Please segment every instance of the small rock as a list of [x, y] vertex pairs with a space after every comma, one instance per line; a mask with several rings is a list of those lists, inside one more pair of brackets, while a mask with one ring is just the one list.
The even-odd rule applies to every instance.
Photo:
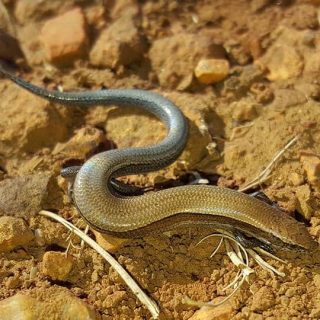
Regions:
[[120, 249], [123, 245], [131, 241], [131, 239], [127, 239], [114, 237], [110, 235], [103, 234], [94, 230], [93, 231], [93, 232], [96, 238], [97, 243], [108, 252], [113, 253]]
[[23, 282], [19, 277], [20, 276], [10, 276], [12, 277], [8, 277], [6, 281], [4, 283], [6, 288], [9, 289], [15, 289], [21, 286]]
[[54, 280], [59, 280], [61, 281], [66, 280], [73, 266], [73, 259], [65, 254], [61, 252], [60, 252], [49, 251], [44, 254], [42, 264], [42, 273], [48, 276]]
[[297, 210], [305, 219], [309, 221], [311, 217], [314, 210], [313, 209], [311, 204], [312, 202], [312, 196], [310, 188], [308, 184], [303, 185], [299, 186], [295, 189], [296, 198], [298, 199], [298, 203]]
[[107, 8], [104, 6], [102, 6], [97, 3], [96, 5], [93, 5], [86, 8], [85, 15], [87, 23], [90, 27], [91, 29], [92, 27], [96, 30], [101, 30], [106, 25], [106, 21], [105, 17]]
[[149, 55], [153, 69], [156, 71], [160, 84], [165, 87], [174, 88], [180, 90], [184, 90], [192, 84], [194, 70], [198, 62], [205, 57], [208, 58], [223, 59], [225, 56], [225, 52], [222, 46], [213, 43], [212, 38], [208, 36], [183, 33], [169, 37], [164, 38], [154, 41], [149, 53]]
[[230, 40], [224, 43], [224, 47], [228, 54], [228, 57], [229, 61], [240, 65], [243, 66], [249, 63], [251, 59], [250, 52], [249, 54], [249, 49], [244, 46], [245, 45], [241, 43], [238, 41]]
[[314, 277], [313, 281], [314, 281], [315, 286], [319, 289], [320, 289], [320, 275], [319, 274], [315, 274]]
[[252, 120], [257, 117], [258, 113], [257, 112], [257, 106], [255, 102], [249, 99], [245, 99], [247, 98], [241, 100], [233, 102], [231, 105], [234, 111], [233, 110], [232, 118], [237, 121], [241, 122], [248, 121]]
[[69, 65], [73, 63], [75, 59], [81, 58], [86, 54], [88, 38], [86, 32], [86, 23], [84, 15], [80, 8], [76, 8], [47, 21], [43, 26], [41, 33], [41, 40], [45, 50], [46, 57], [48, 61], [57, 64]]
[[122, 300], [124, 300], [127, 295], [128, 294], [124, 291], [117, 291], [110, 295], [104, 300], [103, 305], [104, 308], [113, 308], [117, 306]]
[[127, 14], [118, 19], [107, 28], [102, 31], [92, 49], [90, 53], [90, 61], [93, 65], [112, 68], [117, 68], [120, 66], [126, 66], [134, 62], [141, 60], [146, 49], [146, 42], [144, 38], [137, 27], [134, 19], [131, 15]]
[[103, 132], [97, 128], [89, 127], [85, 127], [76, 131], [75, 135], [71, 139], [65, 143], [57, 143], [57, 144], [52, 153], [55, 155], [60, 153], [66, 157], [78, 159], [84, 159], [94, 151], [100, 145], [106, 142], [105, 136]]
[[289, 181], [291, 184], [291, 185], [295, 186], [299, 186], [303, 184], [304, 183], [304, 179], [303, 175], [301, 175], [295, 172], [291, 172], [293, 173], [290, 173], [288, 177]]
[[290, 287], [292, 288], [288, 288], [285, 292], [285, 296], [289, 298], [291, 298], [295, 296], [299, 295], [299, 287]]
[[[231, 319], [234, 314], [234, 308], [233, 308], [231, 303], [227, 301], [221, 305], [214, 308], [204, 306], [197, 310], [194, 314], [189, 320], [227, 320]], [[219, 302], [219, 299], [215, 299], [214, 303]]]
[[271, 88], [262, 83], [255, 82], [250, 88], [250, 90], [253, 94], [254, 93], [256, 101], [259, 103], [266, 104], [272, 101], [274, 97], [274, 94]]
[[319, 188], [320, 186], [320, 158], [315, 154], [306, 151], [301, 153], [300, 160], [307, 175], [308, 181], [315, 187]]
[[12, 250], [17, 247], [25, 245], [31, 241], [35, 237], [22, 218], [18, 218], [6, 216], [2, 216], [0, 219], [0, 252], [7, 252]]
[[247, 39], [247, 46], [250, 53], [254, 60], [258, 59], [263, 53], [264, 52], [264, 48], [262, 46], [262, 38], [257, 35], [253, 34], [252, 36]]
[[19, 293], [14, 296], [1, 301], [0, 302], [0, 319], [6, 320], [17, 319], [40, 320], [49, 319], [66, 319], [89, 320], [94, 320], [98, 319], [94, 311], [86, 304], [79, 299], [73, 296], [68, 290], [57, 286], [55, 287], [47, 288], [45, 294], [41, 294], [42, 298], [38, 300], [28, 295]]
[[228, 61], [224, 59], [204, 59], [200, 60], [194, 71], [195, 75], [199, 81], [200, 82], [204, 84], [211, 84], [219, 82], [223, 80], [228, 76], [230, 67]]
[[277, 44], [269, 47], [266, 53], [256, 62], [264, 68], [268, 70], [267, 78], [271, 81], [287, 80], [291, 78], [295, 78], [301, 75], [303, 69], [304, 63], [303, 59], [294, 46], [283, 44]]
[[251, 308], [254, 311], [264, 311], [268, 309], [274, 305], [275, 303], [275, 297], [273, 292], [271, 288], [266, 286], [264, 286], [257, 291], [253, 297]]
[[0, 182], [0, 215], [7, 215], [19, 217], [27, 217], [35, 214], [42, 209], [42, 203], [46, 200], [48, 187], [50, 181], [51, 175], [45, 173], [37, 174], [7, 179]]

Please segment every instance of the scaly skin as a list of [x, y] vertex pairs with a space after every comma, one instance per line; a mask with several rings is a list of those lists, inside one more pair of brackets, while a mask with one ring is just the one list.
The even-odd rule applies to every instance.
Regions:
[[16, 76], [0, 65], [0, 72], [22, 87], [37, 95], [52, 101], [68, 105], [84, 106], [101, 105], [136, 106], [148, 111], [164, 122], [168, 130], [167, 137], [159, 144], [142, 148], [133, 148], [103, 152], [92, 157], [84, 164], [76, 175], [73, 190], [73, 196], [76, 206], [85, 220], [94, 228], [102, 232], [123, 236], [139, 236], [185, 225], [198, 225], [214, 228], [220, 228], [232, 231], [238, 230], [274, 248], [299, 252], [304, 251], [310, 252], [318, 248], [318, 244], [313, 240], [304, 225], [298, 222], [281, 211], [248, 195], [224, 188], [199, 185], [191, 185], [168, 189], [156, 192], [151, 192], [137, 196], [124, 196], [110, 183], [111, 179], [124, 175], [152, 171], [168, 165], [178, 158], [185, 146], [187, 138], [187, 123], [185, 118], [178, 108], [170, 101], [159, 95], [148, 91], [131, 89], [115, 90], [104, 90], [92, 92], [77, 92], [63, 93], [56, 91], [50, 91], [33, 85]]

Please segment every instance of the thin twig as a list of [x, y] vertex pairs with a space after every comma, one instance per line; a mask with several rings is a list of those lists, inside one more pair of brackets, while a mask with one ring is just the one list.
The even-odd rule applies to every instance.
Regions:
[[242, 192], [252, 188], [258, 185], [267, 180], [270, 176], [272, 169], [272, 168], [279, 159], [284, 153], [287, 150], [299, 139], [301, 135], [299, 134], [293, 138], [279, 151], [275, 154], [270, 162], [265, 169], [252, 180], [243, 187], [238, 190]]
[[222, 236], [217, 246], [213, 252], [211, 253], [210, 258], [213, 258], [216, 253], [217, 253], [221, 246], [223, 242], [223, 239]]
[[56, 214], [45, 210], [41, 210], [39, 214], [53, 219], [64, 225], [67, 228], [72, 231], [77, 235], [91, 247], [99, 253], [118, 273], [132, 291], [140, 301], [140, 302], [146, 306], [152, 315], [154, 319], [157, 319], [159, 315], [159, 309], [155, 301], [154, 301], [149, 297], [145, 293], [127, 272], [112, 256], [87, 235], [79, 229], [69, 222]]
[[266, 270], [272, 274], [274, 274], [274, 273], [282, 277], [283, 277], [286, 275], [282, 272], [281, 272], [272, 266], [268, 263], [259, 255], [253, 250], [251, 249], [247, 249], [248, 252], [261, 267]]
[[220, 241], [218, 245], [211, 256], [215, 254], [221, 245], [222, 241], [224, 241], [226, 252], [233, 264], [237, 266], [239, 270], [235, 278], [223, 289], [224, 291], [230, 288], [233, 288], [233, 291], [218, 303], [206, 302], [199, 302], [192, 300], [188, 298], [183, 299], [184, 303], [191, 305], [200, 307], [204, 306], [211, 307], [216, 307], [224, 303], [232, 297], [241, 287], [245, 281], [249, 282], [249, 276], [255, 272], [252, 268], [249, 267], [249, 255], [264, 269], [272, 274], [276, 274], [282, 277], [286, 275], [272, 266], [263, 259], [258, 253], [262, 254], [275, 259], [281, 262], [286, 262], [281, 259], [266, 251], [258, 247], [253, 249], [244, 248], [242, 244], [238, 242], [230, 232], [219, 229], [216, 230], [220, 233], [211, 234], [201, 239], [196, 245], [197, 246], [205, 240], [212, 237], [221, 237]]

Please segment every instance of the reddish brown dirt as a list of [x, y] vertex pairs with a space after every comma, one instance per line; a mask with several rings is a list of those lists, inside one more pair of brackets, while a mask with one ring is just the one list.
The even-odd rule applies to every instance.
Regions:
[[[154, 90], [172, 99], [189, 119], [191, 129], [188, 146], [178, 161], [170, 167], [155, 173], [125, 178], [129, 182], [144, 186], [167, 182], [169, 186], [187, 183], [186, 173], [197, 170], [214, 183], [231, 188], [242, 187], [261, 172], [276, 153], [293, 137], [300, 133], [299, 141], [288, 150], [274, 168], [271, 177], [259, 187], [285, 211], [307, 224], [312, 235], [318, 240], [320, 220], [320, 103], [320, 64], [319, 1], [263, 0], [136, 1], [132, 0], [110, 1], [40, 1], [17, 0], [4, 2], [12, 22], [3, 19], [4, 31], [16, 33], [24, 58], [14, 42], [1, 56], [16, 61], [18, 73], [31, 82], [52, 89], [76, 90], [110, 88], [138, 88]], [[85, 247], [78, 258], [74, 256], [72, 269], [62, 281], [54, 279], [43, 271], [43, 255], [49, 251], [63, 251], [67, 244], [67, 232], [62, 226], [36, 215], [39, 209], [52, 209], [76, 224], [80, 219], [66, 195], [66, 183], [58, 176], [61, 166], [82, 162], [93, 154], [114, 147], [142, 146], [159, 141], [165, 134], [163, 126], [155, 119], [138, 111], [97, 106], [88, 109], [72, 108], [46, 102], [27, 93], [5, 79], [0, 79], [0, 126], [0, 215], [23, 218], [35, 237], [26, 243], [17, 241], [14, 250], [0, 254], [0, 298], [4, 299], [19, 293], [27, 293], [41, 301], [49, 300], [56, 287], [63, 287], [70, 293], [92, 306], [98, 319], [150, 319], [150, 315], [108, 264], [92, 249]], [[209, 301], [227, 294], [232, 290], [223, 291], [238, 272], [221, 249], [213, 259], [208, 258], [214, 245], [210, 242], [194, 247], [208, 231], [188, 229], [126, 242], [114, 254], [151, 297], [159, 303], [162, 319], [320, 319], [319, 287], [319, 270], [311, 260], [306, 267], [297, 257], [290, 257], [290, 262], [284, 265], [272, 260], [268, 261], [286, 274], [283, 278], [274, 276], [252, 263], [256, 274], [225, 306], [224, 318], [198, 314], [197, 308], [183, 302], [186, 297], [199, 301]], [[218, 58], [228, 59], [231, 68], [225, 80], [213, 85], [205, 85], [198, 82], [193, 73], [199, 59]], [[63, 30], [74, 28], [77, 36]], [[41, 315], [46, 319], [55, 319], [53, 315]], [[71, 254], [75, 256], [78, 251], [72, 249]]]

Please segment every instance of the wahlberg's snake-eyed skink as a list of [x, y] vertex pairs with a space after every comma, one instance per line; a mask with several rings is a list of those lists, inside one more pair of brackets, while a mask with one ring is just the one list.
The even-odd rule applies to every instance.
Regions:
[[121, 193], [121, 184], [116, 183], [115, 177], [157, 170], [170, 164], [180, 155], [186, 144], [188, 128], [186, 119], [181, 112], [172, 102], [158, 94], [143, 90], [128, 89], [118, 90], [109, 89], [91, 92], [74, 92], [64, 93], [56, 91], [50, 91], [33, 85], [14, 75], [1, 64], [0, 72], [20, 86], [41, 97], [62, 104], [80, 106], [101, 105], [136, 106], [156, 116], [166, 125], [168, 133], [165, 139], [158, 144], [141, 148], [132, 148], [102, 152], [93, 156], [76, 172], [73, 188], [73, 197], [75, 204], [83, 217], [92, 227], [102, 232], [127, 237], [141, 236], [145, 234], [186, 225], [198, 225], [223, 229], [250, 237], [258, 241], [261, 246], [265, 245], [277, 250], [280, 249], [301, 252], [309, 252], [317, 248], [318, 244], [312, 239], [305, 226], [281, 211], [248, 195], [228, 189], [219, 187], [202, 185], [189, 185], [167, 189], [156, 192], [150, 192], [140, 195], [128, 195], [126, 187]]

